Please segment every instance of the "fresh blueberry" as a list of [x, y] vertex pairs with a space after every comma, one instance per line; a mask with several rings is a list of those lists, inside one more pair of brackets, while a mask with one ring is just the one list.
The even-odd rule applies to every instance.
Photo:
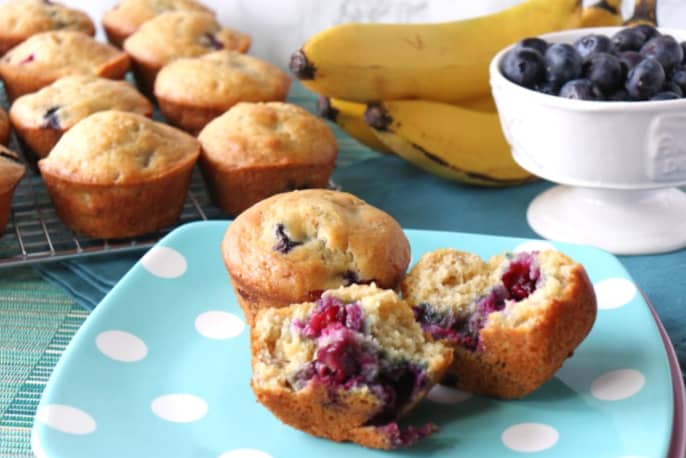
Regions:
[[686, 41], [681, 43], [682, 51], [684, 55], [684, 57], [682, 61], [683, 64], [686, 64]]
[[647, 41], [653, 38], [661, 35], [659, 31], [654, 27], [650, 25], [646, 24], [641, 24], [636, 26], [632, 27], [632, 29], [643, 34], [644, 37], [644, 41], [648, 42]]
[[662, 92], [672, 92], [677, 94], [680, 98], [684, 96], [684, 91], [681, 86], [672, 80], [667, 80], [669, 81], [666, 81], [663, 87]]
[[646, 37], [643, 31], [633, 28], [626, 28], [617, 32], [611, 39], [615, 52], [634, 51], [639, 51], [646, 41]]
[[684, 51], [680, 44], [670, 35], [663, 35], [651, 39], [642, 47], [640, 52], [643, 57], [651, 57], [656, 59], [662, 65], [664, 70], [668, 72], [674, 67], [680, 64], [684, 57]]
[[683, 92], [686, 93], [686, 64], [681, 66], [677, 67], [673, 70], [671, 77], [671, 81], [679, 85]]
[[620, 61], [624, 69], [625, 74], [629, 74], [627, 73], [636, 66], [639, 62], [643, 60], [643, 56], [639, 52], [635, 51], [625, 51], [621, 53], [620, 52], [619, 57]]
[[658, 93], [649, 99], [649, 100], [653, 101], [668, 100], [672, 100], [681, 98], [679, 95], [673, 92], [669, 91], [663, 91]]
[[581, 100], [603, 100], [603, 95], [600, 89], [591, 81], [587, 79], [576, 79], [568, 82], [561, 88], [559, 96], [565, 98]]
[[536, 91], [549, 95], [559, 95], [559, 85], [555, 83], [548, 81], [544, 81], [537, 84], [532, 88]]
[[543, 79], [545, 70], [543, 58], [539, 52], [531, 48], [523, 48], [519, 49], [515, 48], [507, 53], [504, 59], [502, 71], [506, 78], [517, 84], [526, 87], [532, 87]]
[[625, 86], [630, 96], [636, 99], [648, 99], [660, 92], [666, 80], [664, 69], [656, 59], [648, 58], [643, 60], [629, 72]]
[[625, 88], [619, 88], [613, 92], [608, 95], [607, 100], [610, 101], [630, 101], [632, 100], [628, 92]]
[[550, 46], [546, 52], [545, 57], [545, 68], [546, 80], [558, 84], [563, 84], [566, 82], [580, 77], [582, 73], [582, 57], [572, 45], [564, 43], [558, 43]]
[[585, 59], [592, 54], [598, 52], [602, 52], [606, 53], [611, 51], [612, 47], [612, 43], [608, 36], [596, 34], [591, 34], [580, 38], [576, 41], [574, 46], [583, 59]]
[[620, 59], [611, 54], [599, 52], [590, 55], [584, 66], [584, 76], [593, 82], [603, 91], [607, 93], [612, 91], [622, 86], [626, 75], [622, 66]]
[[529, 48], [533, 49], [537, 51], [542, 55], [544, 55], [548, 47], [548, 43], [542, 39], [534, 37], [532, 38], [526, 38], [517, 43], [516, 47], [520, 49], [523, 48]]

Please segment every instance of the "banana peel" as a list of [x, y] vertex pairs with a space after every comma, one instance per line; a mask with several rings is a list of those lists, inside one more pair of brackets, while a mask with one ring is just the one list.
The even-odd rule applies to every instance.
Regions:
[[472, 19], [432, 24], [406, 24], [350, 23], [335, 26], [313, 36], [291, 57], [290, 68], [306, 87], [315, 92], [329, 97], [356, 102], [404, 99], [421, 99], [448, 102], [456, 102], [477, 97], [489, 92], [489, 64], [494, 55], [504, 47], [524, 38], [567, 28], [578, 27], [581, 19], [581, 0], [527, 0], [504, 11]]
[[505, 139], [496, 113], [480, 112], [453, 105], [421, 100], [403, 100], [369, 104], [365, 113], [365, 119], [379, 139], [399, 155], [418, 167], [443, 178], [479, 186], [507, 186], [529, 182], [537, 178], [516, 164], [512, 157], [510, 147]]
[[601, 0], [583, 9], [581, 20], [581, 27], [619, 26], [623, 24], [623, 19], [621, 11], [622, 0]]

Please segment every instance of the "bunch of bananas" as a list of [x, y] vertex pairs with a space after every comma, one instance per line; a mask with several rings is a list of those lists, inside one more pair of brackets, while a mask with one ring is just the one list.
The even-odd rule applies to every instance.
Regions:
[[430, 24], [373, 24], [351, 23], [335, 26], [313, 36], [291, 57], [290, 68], [306, 87], [321, 95], [319, 105], [320, 114], [336, 123], [349, 134], [369, 147], [382, 152], [393, 152], [427, 171], [448, 179], [482, 186], [503, 186], [526, 182], [534, 178], [515, 163], [501, 129], [495, 105], [490, 93], [488, 70], [490, 61], [499, 50], [524, 38], [567, 28], [622, 24], [621, 0], [601, 0], [595, 5], [583, 8], [580, 0], [526, 0], [518, 5], [494, 14], [465, 20]]

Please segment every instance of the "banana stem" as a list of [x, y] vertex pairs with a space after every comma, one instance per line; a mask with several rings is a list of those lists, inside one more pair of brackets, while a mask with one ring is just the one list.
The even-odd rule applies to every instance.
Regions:
[[646, 24], [654, 26], [657, 26], [657, 0], [635, 0], [635, 3], [633, 15], [625, 22], [625, 25], [632, 26], [642, 24]]
[[621, 6], [622, 0], [601, 0], [591, 6], [591, 8], [595, 8], [602, 9], [613, 15], [621, 15]]

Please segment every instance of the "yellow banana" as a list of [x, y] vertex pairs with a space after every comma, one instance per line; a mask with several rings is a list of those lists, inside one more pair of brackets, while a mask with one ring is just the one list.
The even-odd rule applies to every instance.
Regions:
[[600, 0], [582, 10], [581, 27], [621, 26], [623, 21], [621, 9], [622, 0]]
[[398, 154], [419, 167], [443, 177], [472, 184], [492, 186], [503, 186], [531, 181], [534, 177], [515, 163], [511, 155], [510, 148], [503, 135], [497, 113], [479, 112], [444, 103], [420, 100], [404, 100], [369, 104], [364, 118], [380, 139]]
[[366, 108], [365, 104], [351, 102], [320, 96], [317, 102], [317, 111], [320, 116], [335, 123], [351, 137], [368, 147], [379, 152], [386, 153], [392, 153], [392, 150], [377, 138], [373, 131], [365, 122], [363, 116]]
[[643, 24], [654, 26], [657, 26], [657, 0], [635, 0], [633, 13], [631, 17], [625, 21], [624, 25], [633, 26]]
[[501, 49], [523, 38], [579, 25], [581, 16], [581, 0], [527, 0], [522, 3], [495, 14], [459, 21], [428, 24], [403, 24], [351, 23], [335, 26], [317, 34], [307, 41], [302, 48], [291, 56], [290, 68], [306, 87], [320, 94], [345, 100], [363, 102], [412, 98], [451, 102], [472, 98], [489, 92], [488, 68], [490, 60]]

